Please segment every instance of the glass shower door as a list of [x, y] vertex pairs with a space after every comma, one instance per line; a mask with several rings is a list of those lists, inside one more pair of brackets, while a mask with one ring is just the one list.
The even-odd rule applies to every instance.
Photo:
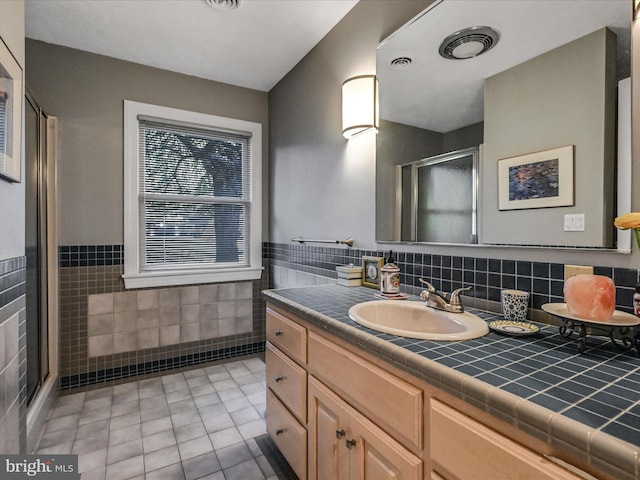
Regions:
[[46, 154], [45, 115], [28, 93], [25, 99], [25, 179], [26, 199], [25, 228], [26, 246], [25, 250], [27, 263], [26, 274], [26, 310], [27, 394], [28, 404], [32, 401], [49, 371], [48, 364], [47, 272], [46, 201]]

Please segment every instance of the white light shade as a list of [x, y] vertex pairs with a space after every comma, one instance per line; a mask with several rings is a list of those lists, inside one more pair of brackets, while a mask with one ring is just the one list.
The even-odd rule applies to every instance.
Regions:
[[343, 136], [348, 139], [373, 128], [377, 133], [378, 123], [378, 83], [375, 75], [364, 75], [351, 78], [345, 81], [342, 86], [342, 102]]

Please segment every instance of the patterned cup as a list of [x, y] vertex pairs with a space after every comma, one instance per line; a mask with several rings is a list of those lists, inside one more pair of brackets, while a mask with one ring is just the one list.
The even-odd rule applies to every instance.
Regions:
[[504, 318], [511, 321], [519, 321], [523, 322], [527, 320], [529, 297], [529, 293], [524, 291], [516, 290], [503, 290], [501, 293], [502, 306]]

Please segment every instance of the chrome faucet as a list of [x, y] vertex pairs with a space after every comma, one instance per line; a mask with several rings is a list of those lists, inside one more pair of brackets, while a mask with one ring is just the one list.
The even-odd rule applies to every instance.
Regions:
[[452, 292], [448, 299], [445, 293], [439, 293], [434, 286], [425, 280], [421, 278], [418, 280], [426, 286], [426, 290], [421, 291], [420, 297], [425, 303], [426, 306], [452, 313], [460, 313], [464, 312], [464, 309], [460, 295], [464, 291], [470, 290], [473, 287], [458, 288]]

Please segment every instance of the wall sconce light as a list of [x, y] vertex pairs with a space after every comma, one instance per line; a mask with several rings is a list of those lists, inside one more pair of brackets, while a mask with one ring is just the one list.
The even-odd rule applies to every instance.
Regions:
[[378, 101], [378, 82], [375, 75], [363, 75], [350, 78], [345, 81], [342, 86], [342, 101], [343, 135], [347, 140], [359, 134], [372, 129], [376, 132], [379, 124]]

